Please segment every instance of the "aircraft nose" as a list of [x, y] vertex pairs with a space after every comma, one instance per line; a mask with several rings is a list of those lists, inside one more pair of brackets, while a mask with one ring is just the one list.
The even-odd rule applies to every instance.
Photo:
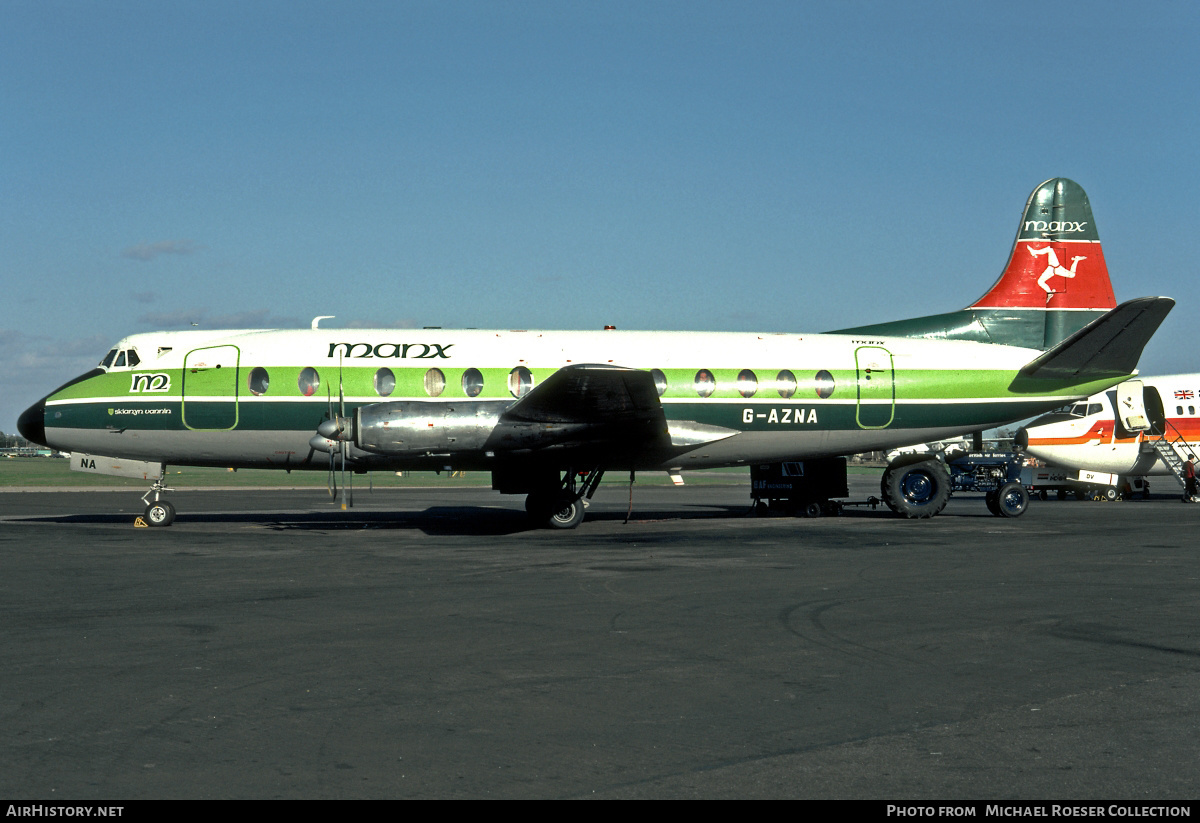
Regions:
[[1026, 427], [1021, 427], [1016, 431], [1014, 438], [1014, 446], [1023, 450], [1028, 448], [1029, 437]]
[[44, 417], [45, 413], [45, 397], [23, 412], [18, 418], [17, 427], [20, 434], [28, 440], [43, 446], [47, 446]]

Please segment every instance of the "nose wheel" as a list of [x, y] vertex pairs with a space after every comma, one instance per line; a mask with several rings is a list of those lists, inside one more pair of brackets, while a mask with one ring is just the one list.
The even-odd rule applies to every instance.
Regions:
[[[142, 518], [146, 525], [153, 527], [165, 527], [171, 525], [176, 516], [175, 507], [168, 501], [161, 498], [162, 492], [175, 491], [165, 486], [166, 465], [164, 464], [160, 475], [146, 494], [141, 497], [146, 506]], [[149, 500], [153, 496], [153, 501]]]
[[169, 526], [174, 520], [176, 515], [176, 511], [173, 505], [169, 501], [161, 500], [148, 505], [144, 513], [143, 518], [148, 525], [154, 527], [162, 527]]

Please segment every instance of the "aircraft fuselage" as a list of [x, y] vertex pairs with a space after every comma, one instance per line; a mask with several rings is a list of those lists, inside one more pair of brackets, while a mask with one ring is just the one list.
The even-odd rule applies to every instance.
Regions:
[[[245, 467], [327, 468], [330, 457], [309, 445], [320, 423], [375, 403], [414, 402], [431, 411], [429, 426], [436, 429], [443, 408], [471, 414], [506, 407], [558, 370], [574, 364], [610, 364], [652, 372], [675, 448], [637, 453], [610, 452], [614, 469], [695, 469], [884, 449], [999, 425], [1035, 414], [1113, 385], [1127, 375], [1029, 392], [1009, 389], [1019, 368], [1039, 354], [1037, 350], [972, 342], [834, 335], [643, 332], [316, 329], [291, 331], [157, 332], [129, 336], [116, 345], [108, 364], [45, 398], [43, 419], [46, 443], [52, 448], [175, 464]], [[483, 469], [506, 456], [502, 449], [461, 450], [449, 444], [415, 453], [374, 454], [355, 449], [350, 458], [355, 467], [375, 469]], [[695, 429], [722, 435], [689, 435]]]

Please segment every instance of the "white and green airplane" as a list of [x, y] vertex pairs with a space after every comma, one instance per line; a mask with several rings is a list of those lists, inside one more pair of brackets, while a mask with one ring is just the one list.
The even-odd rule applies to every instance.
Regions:
[[[155, 482], [144, 498], [148, 524], [168, 525], [175, 509], [162, 495], [166, 465], [364, 472], [374, 470], [489, 470], [497, 491], [527, 495], [526, 508], [535, 520], [559, 528], [576, 527], [604, 471], [687, 470], [825, 458], [942, 439], [1014, 422], [1094, 394], [1131, 377], [1144, 346], [1174, 304], [1169, 298], [1147, 297], [1116, 305], [1087, 196], [1077, 183], [1057, 177], [1037, 186], [1027, 203], [1007, 267], [987, 294], [962, 311], [820, 334], [603, 331], [328, 329], [280, 330], [164, 331], [131, 335], [119, 341], [96, 368], [45, 396], [21, 415], [18, 427], [27, 439], [72, 454], [73, 467], [141, 476]], [[943, 508], [950, 491], [945, 465], [919, 456], [916, 462], [892, 464], [883, 477], [884, 500], [893, 510], [910, 517], [931, 517]]]

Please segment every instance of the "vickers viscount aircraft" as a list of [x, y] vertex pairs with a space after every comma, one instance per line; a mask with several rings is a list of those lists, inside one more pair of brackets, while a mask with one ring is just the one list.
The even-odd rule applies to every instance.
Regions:
[[[157, 477], [147, 496], [146, 520], [154, 526], [171, 523], [175, 508], [161, 496], [166, 465], [326, 470], [489, 470], [496, 491], [526, 495], [526, 509], [536, 521], [563, 529], [576, 526], [604, 471], [684, 470], [819, 459], [937, 440], [1027, 418], [1119, 383], [1132, 374], [1144, 346], [1174, 304], [1169, 298], [1147, 297], [1116, 305], [1087, 195], [1075, 182], [1057, 177], [1038, 186], [1027, 201], [1007, 267], [985, 295], [963, 311], [819, 334], [596, 331], [338, 329], [213, 331], [165, 331], [130, 335], [117, 343], [96, 368], [51, 393], [21, 414], [19, 429], [30, 440], [72, 453], [73, 467]], [[883, 496], [893, 510], [910, 517], [929, 517], [943, 509], [950, 491], [945, 465], [928, 455], [894, 462], [883, 474]]]
[[1182, 465], [1189, 455], [1200, 454], [1200, 373], [1137, 378], [1039, 418], [1018, 431], [1014, 442], [1030, 455], [1055, 466], [1093, 475], [1109, 475], [1114, 489], [1124, 484], [1122, 477], [1174, 476], [1182, 482]]

